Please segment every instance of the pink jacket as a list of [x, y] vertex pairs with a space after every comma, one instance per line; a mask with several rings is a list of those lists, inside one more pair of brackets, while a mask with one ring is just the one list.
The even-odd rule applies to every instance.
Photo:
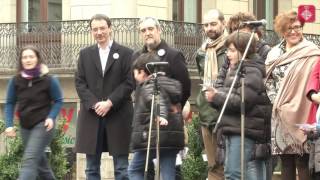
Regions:
[[[312, 101], [311, 99], [311, 95], [314, 91], [315, 93], [319, 92], [320, 88], [320, 57], [319, 60], [315, 65], [313, 68], [308, 81], [306, 89], [306, 95], [309, 100]], [[313, 102], [311, 106], [309, 114], [307, 123], [310, 124], [312, 124], [316, 122], [316, 114], [318, 106], [318, 104], [314, 102]]]

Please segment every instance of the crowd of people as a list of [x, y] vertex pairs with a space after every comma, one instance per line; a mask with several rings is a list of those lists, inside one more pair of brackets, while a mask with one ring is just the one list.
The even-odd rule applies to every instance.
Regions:
[[[253, 14], [246, 12], [239, 12], [233, 15], [226, 21], [223, 13], [217, 9], [212, 9], [205, 14], [202, 22], [206, 38], [196, 53], [196, 65], [202, 82], [197, 95], [195, 104], [199, 114], [202, 138], [208, 166], [207, 180], [237, 180], [241, 178], [248, 180], [271, 180], [278, 156], [281, 163], [281, 179], [286, 180], [295, 180], [298, 172], [299, 180], [320, 179], [319, 149], [320, 145], [319, 134], [320, 130], [318, 106], [320, 102], [320, 49], [313, 43], [304, 38], [303, 33], [304, 19], [294, 11], [289, 11], [278, 14], [274, 21], [275, 32], [282, 38], [281, 42], [271, 48], [262, 38], [262, 29], [253, 24], [243, 22], [258, 20]], [[106, 15], [96, 14], [89, 20], [90, 29], [96, 43], [80, 51], [75, 76], [75, 85], [80, 101], [80, 108], [77, 119], [75, 152], [86, 154], [86, 167], [85, 172], [87, 180], [101, 180], [101, 156], [103, 152], [109, 152], [113, 159], [115, 180], [132, 180], [155, 179], [160, 174], [163, 180], [176, 180], [176, 154], [185, 147], [184, 119], [182, 110], [191, 94], [191, 82], [183, 53], [167, 44], [161, 37], [161, 26], [155, 17], [145, 17], [140, 19], [138, 28], [144, 43], [143, 47], [135, 52], [112, 39], [112, 22]], [[45, 154], [45, 149], [51, 141], [56, 123], [56, 118], [63, 103], [63, 97], [57, 77], [50, 75], [38, 49], [30, 45], [21, 49], [16, 74], [8, 83], [5, 111], [6, 127], [5, 134], [10, 137], [17, 136], [13, 121], [16, 110], [20, 120], [19, 131], [23, 140], [24, 152], [18, 180], [55, 179]], [[128, 159], [129, 153], [133, 153], [133, 157], [129, 164]], [[156, 167], [153, 161], [156, 158], [158, 162]], [[242, 144], [244, 153], [240, 152]]]

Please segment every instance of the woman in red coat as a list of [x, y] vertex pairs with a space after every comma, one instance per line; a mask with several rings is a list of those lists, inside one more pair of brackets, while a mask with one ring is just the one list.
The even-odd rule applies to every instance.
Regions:
[[317, 122], [316, 119], [316, 113], [318, 108], [318, 104], [320, 104], [320, 91], [319, 93], [320, 87], [320, 57], [319, 60], [314, 67], [310, 75], [306, 89], [307, 97], [312, 103], [309, 114], [308, 120], [308, 124], [312, 124]]
[[320, 57], [319, 60], [314, 66], [310, 75], [306, 89], [306, 93], [307, 97], [312, 103], [309, 114], [307, 123], [310, 124], [316, 124], [316, 129], [312, 128], [310, 133], [307, 130], [309, 139], [313, 140], [312, 142], [311, 140], [311, 145], [309, 157], [309, 166], [310, 172], [314, 173], [313, 174], [314, 179], [320, 179], [320, 159], [319, 155], [320, 153], [318, 153], [320, 148], [320, 137], [319, 139], [320, 131], [320, 124], [319, 120], [317, 116], [317, 110], [320, 103], [320, 91], [319, 93], [320, 87]]

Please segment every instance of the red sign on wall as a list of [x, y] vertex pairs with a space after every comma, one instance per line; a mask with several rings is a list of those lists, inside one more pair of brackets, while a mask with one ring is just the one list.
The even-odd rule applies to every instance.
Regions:
[[313, 5], [299, 5], [298, 8], [298, 15], [306, 21], [304, 22], [315, 22], [316, 13], [315, 8], [315, 6]]

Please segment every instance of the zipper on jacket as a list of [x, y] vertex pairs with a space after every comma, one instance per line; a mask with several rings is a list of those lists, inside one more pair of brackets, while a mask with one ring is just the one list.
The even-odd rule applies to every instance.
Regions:
[[32, 87], [32, 79], [28, 81], [28, 87]]

